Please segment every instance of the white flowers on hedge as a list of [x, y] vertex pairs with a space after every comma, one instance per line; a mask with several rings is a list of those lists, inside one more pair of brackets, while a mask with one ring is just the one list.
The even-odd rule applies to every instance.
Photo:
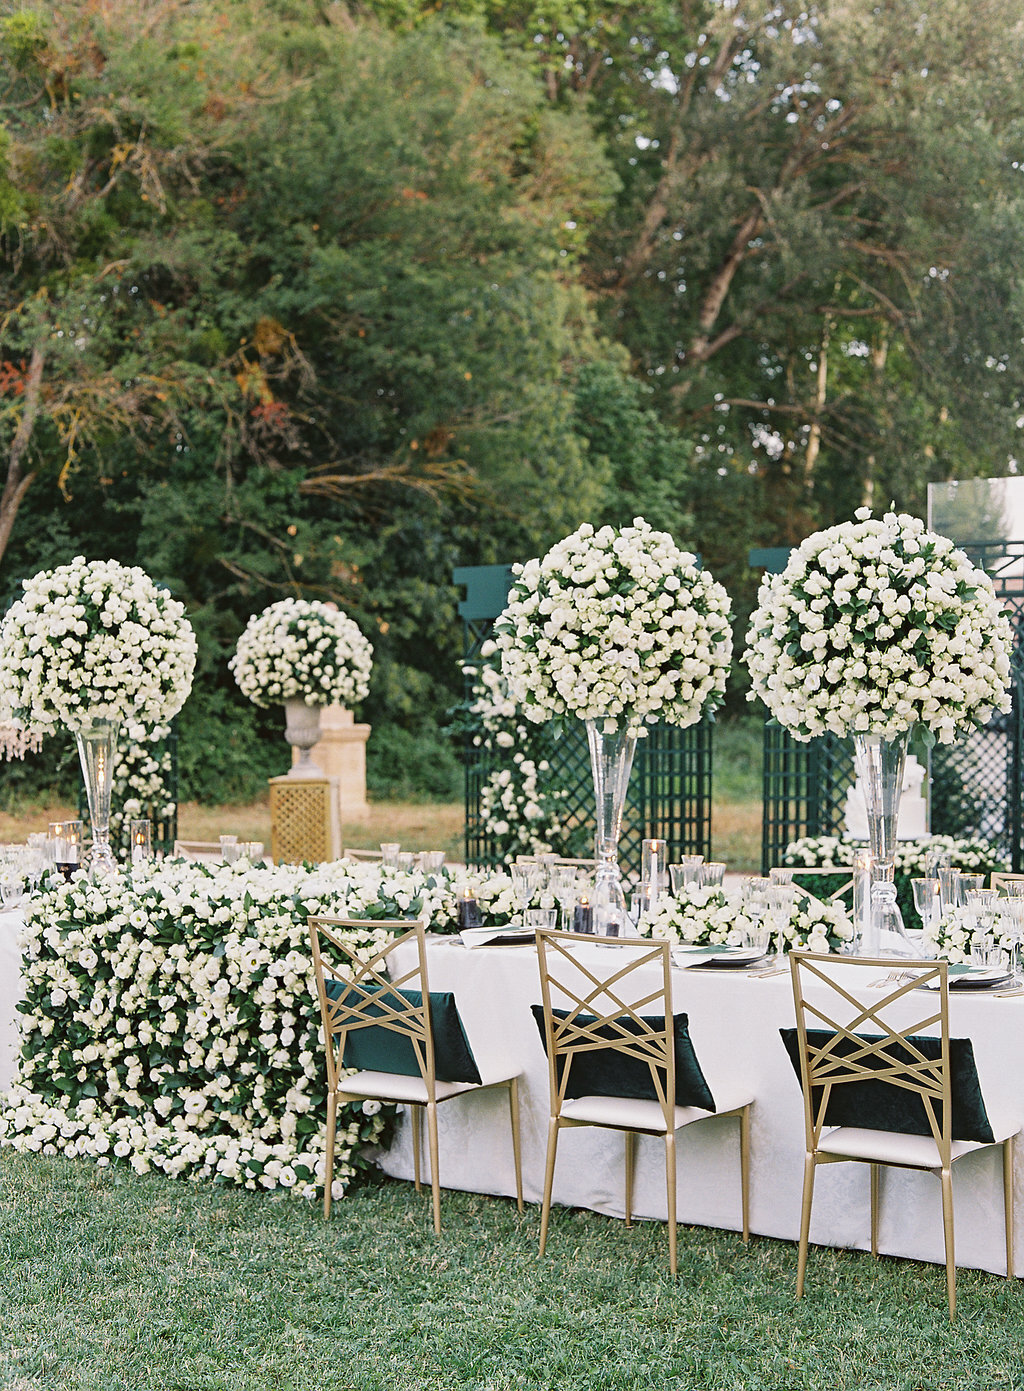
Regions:
[[928, 531], [922, 522], [910, 515], [890, 513], [874, 521], [868, 509], [859, 509], [855, 521], [813, 534], [793, 552], [784, 572], [764, 579], [747, 637], [746, 661], [754, 683], [751, 698], [759, 696], [779, 722], [801, 741], [823, 734], [874, 733], [892, 737], [918, 724], [948, 744], [960, 729], [985, 725], [995, 710], [1008, 711], [1010, 628], [996, 598], [990, 579], [947, 539]]
[[166, 723], [181, 708], [191, 689], [197, 645], [183, 605], [157, 586], [140, 568], [76, 557], [71, 563], [23, 581], [23, 596], [11, 605], [0, 628], [0, 695], [21, 724], [46, 733], [62, 725], [77, 730], [94, 720], [135, 721], [152, 725]]
[[[393, 920], [426, 914], [434, 931], [457, 931], [457, 888], [447, 872], [426, 875], [344, 862], [331, 862], [311, 871], [298, 866], [255, 868], [243, 861], [226, 867], [164, 861], [90, 882], [84, 874], [32, 896], [23, 940], [25, 997], [20, 1018], [22, 1046], [18, 1073], [0, 1114], [0, 1143], [20, 1150], [129, 1163], [134, 1168], [312, 1197], [322, 1183], [326, 1109], [324, 1064], [306, 921], [310, 915]], [[337, 1138], [336, 1197], [358, 1169], [370, 1166], [366, 1148], [384, 1140], [396, 1108], [353, 1104], [342, 1108]], [[489, 874], [471, 881], [486, 924], [507, 922], [516, 905], [507, 874]], [[380, 946], [390, 929], [368, 925], [362, 935], [367, 948]]]
[[527, 717], [539, 723], [565, 714], [585, 719], [625, 718], [636, 734], [644, 723], [662, 721], [686, 727], [720, 705], [731, 658], [730, 602], [724, 589], [665, 533], [654, 531], [641, 517], [622, 530], [585, 524], [542, 557], [513, 568], [516, 577], [507, 606], [495, 625], [503, 669], [513, 696]]
[[277, 602], [249, 620], [229, 665], [242, 692], [257, 705], [266, 708], [289, 699], [303, 698], [308, 705], [339, 704], [350, 707], [366, 697], [372, 665], [372, 647], [353, 620], [336, 608], [322, 602], [291, 598]]

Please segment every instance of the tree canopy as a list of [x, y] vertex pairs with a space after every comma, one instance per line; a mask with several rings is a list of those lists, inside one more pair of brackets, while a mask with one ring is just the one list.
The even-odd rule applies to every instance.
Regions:
[[562, 3], [272, 0], [64, 0], [0, 5], [0, 590], [10, 596], [24, 574], [82, 553], [140, 563], [187, 600], [202, 641], [201, 678], [184, 719], [184, 769], [202, 792], [201, 750], [215, 725], [247, 769], [265, 717], [239, 704], [224, 663], [248, 614], [289, 592], [336, 600], [357, 619], [377, 648], [370, 720], [430, 740], [460, 687], [453, 566], [527, 558], [585, 519], [625, 521], [640, 513], [701, 553], [745, 607], [747, 546], [789, 542], [871, 500], [922, 509], [927, 481], [1013, 470], [1021, 415], [1021, 150], [1024, 23], [1014, 0], [883, 3], [843, 0], [748, 11], [724, 0]]

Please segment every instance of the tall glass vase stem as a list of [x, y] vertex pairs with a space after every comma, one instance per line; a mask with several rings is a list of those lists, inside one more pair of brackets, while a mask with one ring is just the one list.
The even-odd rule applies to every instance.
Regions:
[[636, 744], [635, 736], [628, 733], [625, 720], [586, 720], [586, 725], [594, 785], [596, 822], [595, 847], [597, 865], [593, 907], [593, 925], [596, 935], [621, 936], [629, 920], [618, 860], [618, 846], [626, 795]]
[[92, 830], [92, 845], [88, 860], [91, 871], [100, 875], [116, 872], [116, 862], [109, 840], [113, 762], [115, 758], [118, 722], [106, 720], [95, 720], [89, 725], [75, 731], [77, 744], [85, 785]]
[[[878, 734], [854, 734], [855, 765], [866, 803], [870, 856], [870, 885], [891, 883], [894, 878], [898, 817], [909, 737], [909, 730], [891, 738]], [[871, 956], [886, 955], [914, 955], [905, 934], [894, 891], [886, 891], [884, 911], [880, 912], [880, 896], [872, 889], [863, 907], [861, 920], [856, 925], [863, 954]]]

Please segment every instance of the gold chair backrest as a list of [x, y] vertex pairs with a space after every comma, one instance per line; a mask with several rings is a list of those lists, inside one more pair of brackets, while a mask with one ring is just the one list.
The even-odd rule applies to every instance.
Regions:
[[797, 883], [798, 890], [806, 896], [828, 902], [833, 902], [849, 895], [852, 901], [853, 883], [853, 868], [845, 866], [835, 867], [794, 867], [794, 882], [807, 876], [811, 877], [832, 878], [838, 875], [843, 876], [843, 882], [826, 894], [825, 899], [805, 884]]
[[[869, 1080], [887, 1082], [919, 1097], [944, 1165], [949, 1165], [952, 1121], [948, 1002], [948, 962], [853, 958], [793, 951], [790, 960], [796, 1016], [808, 1152], [818, 1148], [831, 1095], [836, 1087]], [[939, 1027], [941, 1042], [940, 1057], [929, 1060], [911, 1038]], [[896, 1028], [891, 1016], [905, 1011], [900, 1001], [919, 1002], [924, 1013], [910, 1024]], [[892, 973], [895, 963], [901, 975], [876, 995], [878, 971]], [[808, 1041], [808, 1030], [826, 1030], [830, 1036], [820, 1047]], [[938, 989], [920, 989], [934, 980]], [[808, 985], [814, 989], [813, 997], [807, 996]], [[864, 1037], [865, 1030], [878, 1037]]]
[[[536, 935], [540, 970], [552, 1114], [558, 1115], [565, 1100], [574, 1059], [585, 1053], [612, 1049], [649, 1066], [654, 1092], [670, 1126], [675, 1099], [675, 1053], [672, 1008], [670, 946], [668, 942], [591, 938], [572, 933], [538, 931]], [[615, 948], [608, 956], [609, 970], [600, 971], [581, 960], [580, 951], [588, 952], [596, 941]], [[664, 1017], [661, 1029], [649, 1024], [646, 1014]], [[553, 1013], [555, 1009], [568, 1011], [564, 1020]]]
[[1007, 872], [992, 872], [990, 876], [990, 887], [998, 891], [1004, 884], [1024, 882], [1024, 875]]
[[[308, 919], [315, 976], [322, 1017], [329, 1089], [333, 1092], [345, 1069], [341, 1065], [349, 1033], [375, 1025], [409, 1038], [422, 1077], [433, 1100], [435, 1071], [433, 1038], [430, 1021], [424, 926], [421, 920], [355, 920], [321, 917]], [[410, 929], [372, 950], [345, 938], [346, 931], [364, 936], [376, 927], [393, 931], [404, 926]], [[415, 965], [399, 975], [388, 974], [393, 954], [408, 943], [416, 944]], [[343, 997], [332, 1000], [327, 991], [328, 978], [346, 986]], [[399, 993], [402, 989], [421, 992], [421, 1002], [418, 1006]]]

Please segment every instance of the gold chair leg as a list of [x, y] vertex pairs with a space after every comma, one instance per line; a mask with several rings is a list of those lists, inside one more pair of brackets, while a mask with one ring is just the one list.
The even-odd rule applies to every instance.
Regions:
[[670, 1271], [673, 1276], [677, 1276], [677, 1216], [676, 1144], [674, 1132], [670, 1131], [666, 1133], [666, 1170], [668, 1221], [669, 1255]]
[[878, 1258], [879, 1196], [879, 1176], [880, 1166], [873, 1162], [870, 1166], [870, 1210], [871, 1232], [871, 1253], [874, 1258]]
[[520, 1213], [524, 1212], [523, 1195], [520, 1129], [520, 1115], [518, 1078], [511, 1078], [509, 1084], [509, 1096], [511, 1127], [516, 1183], [517, 1208]]
[[441, 1226], [438, 1139], [437, 1106], [436, 1102], [428, 1102], [426, 1109], [427, 1113], [428, 1135], [434, 1228], [435, 1234], [440, 1235]]
[[327, 1097], [327, 1121], [325, 1155], [323, 1216], [325, 1220], [329, 1218], [331, 1210], [337, 1110], [337, 1093], [332, 1091]]
[[946, 1261], [947, 1290], [950, 1320], [954, 1321], [956, 1312], [956, 1272], [955, 1267], [953, 1199], [951, 1171], [943, 1168], [941, 1175], [943, 1223]]
[[635, 1168], [636, 1133], [628, 1130], [623, 1132], [625, 1144], [625, 1224], [627, 1228], [632, 1227], [632, 1214]]
[[420, 1105], [414, 1105], [410, 1106], [411, 1114], [414, 1175], [414, 1186], [417, 1193], [422, 1192], [421, 1172], [422, 1120]]
[[750, 1130], [750, 1105], [745, 1105], [739, 1114], [740, 1132], [741, 1190], [742, 1240], [748, 1243], [750, 1234], [749, 1213]]
[[1002, 1145], [1003, 1159], [1004, 1214], [1006, 1247], [1006, 1271], [1008, 1279], [1014, 1276], [1014, 1260], [1013, 1256], [1014, 1240], [1014, 1207], [1013, 1196], [1014, 1140], [1011, 1136]]
[[805, 1157], [805, 1165], [802, 1195], [801, 1220], [798, 1254], [796, 1297], [800, 1299], [803, 1295], [809, 1240], [809, 1231], [815, 1173], [815, 1159], [813, 1154], [807, 1153]]
[[557, 1147], [558, 1127], [557, 1119], [553, 1116], [549, 1119], [549, 1126], [541, 1216], [541, 1224], [539, 1248], [539, 1255], [543, 1257], [545, 1253], [552, 1196], [553, 1180]]

